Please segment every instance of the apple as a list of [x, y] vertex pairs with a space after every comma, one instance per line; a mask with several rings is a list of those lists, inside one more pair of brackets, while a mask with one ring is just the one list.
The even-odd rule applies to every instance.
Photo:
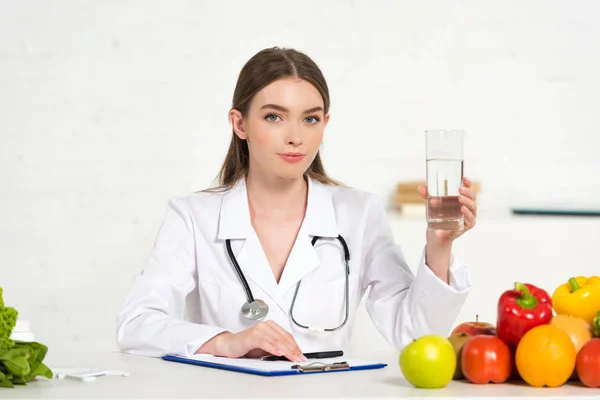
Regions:
[[462, 332], [461, 333], [457, 333], [448, 337], [448, 339], [452, 345], [454, 349], [457, 361], [455, 372], [453, 378], [455, 380], [459, 380], [464, 379], [464, 375], [462, 369], [461, 358], [463, 347], [468, 340], [472, 338], [470, 334]]
[[505, 383], [511, 376], [513, 368], [513, 362], [510, 349], [502, 340], [495, 336], [489, 335], [478, 335], [473, 337], [464, 345], [461, 357], [461, 366], [465, 377], [471, 382], [476, 384], [499, 383]]
[[582, 384], [587, 387], [600, 388], [600, 338], [594, 338], [584, 344], [577, 355], [575, 368], [579, 379]]
[[464, 333], [470, 334], [471, 336], [482, 335], [489, 335], [496, 336], [497, 333], [495, 325], [487, 322], [480, 322], [476, 314], [476, 320], [472, 321], [464, 322], [455, 327], [451, 334]]
[[399, 358], [399, 362], [401, 370], [406, 380], [414, 386], [420, 388], [441, 388], [447, 385], [451, 381], [456, 369], [456, 357], [454, 349], [450, 341], [446, 338], [440, 335], [434, 334], [429, 334], [414, 340], [405, 347], [402, 351]]

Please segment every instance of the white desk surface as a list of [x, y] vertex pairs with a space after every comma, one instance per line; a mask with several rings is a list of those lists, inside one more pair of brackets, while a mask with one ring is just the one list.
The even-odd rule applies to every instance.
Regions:
[[402, 378], [397, 360], [397, 354], [392, 352], [360, 358], [389, 364], [383, 369], [296, 376], [265, 377], [164, 361], [160, 359], [128, 355], [116, 352], [101, 353], [55, 354], [47, 357], [48, 365], [56, 367], [87, 367], [107, 369], [125, 369], [131, 374], [127, 377], [113, 376], [98, 377], [96, 381], [86, 382], [62, 379], [47, 380], [41, 379], [13, 389], [0, 389], [0, 398], [16, 399], [31, 398], [57, 399], [86, 398], [211, 398], [215, 399], [232, 398], [236, 399], [253, 398], [309, 398], [313, 399], [350, 398], [390, 398], [413, 399], [426, 397], [483, 399], [487, 398], [534, 399], [561, 398], [600, 399], [600, 389], [585, 388], [576, 382], [566, 384], [559, 388], [535, 388], [519, 383], [477, 385], [455, 380], [443, 389], [416, 389]]

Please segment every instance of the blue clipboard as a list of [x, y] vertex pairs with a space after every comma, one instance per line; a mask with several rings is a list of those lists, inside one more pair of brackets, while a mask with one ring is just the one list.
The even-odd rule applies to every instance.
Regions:
[[[384, 368], [388, 365], [384, 363], [365, 363], [361, 362], [354, 365], [351, 361], [345, 364], [341, 364], [344, 362], [341, 358], [339, 362], [331, 363], [323, 362], [316, 360], [297, 364], [299, 368], [293, 368], [290, 364], [285, 370], [280, 367], [269, 370], [260, 369], [229, 364], [225, 362], [213, 362], [209, 361], [183, 357], [176, 355], [166, 355], [161, 358], [166, 361], [175, 362], [194, 365], [237, 372], [263, 376], [277, 376], [317, 374], [322, 373], [339, 372], [363, 370], [376, 369]], [[271, 363], [271, 361], [259, 361], [262, 363]], [[214, 360], [219, 360], [216, 356]]]

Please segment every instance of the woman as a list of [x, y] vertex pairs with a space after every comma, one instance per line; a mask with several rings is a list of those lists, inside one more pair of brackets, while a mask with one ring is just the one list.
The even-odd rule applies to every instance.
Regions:
[[[135, 280], [117, 320], [117, 343], [122, 351], [146, 356], [209, 354], [230, 357], [256, 357], [269, 354], [281, 356], [296, 362], [306, 360], [302, 352], [344, 349], [349, 342], [357, 308], [368, 287], [367, 310], [378, 330], [388, 342], [400, 350], [412, 339], [429, 333], [448, 334], [471, 286], [466, 267], [451, 255], [452, 241], [475, 225], [476, 203], [469, 181], [465, 179], [461, 200], [465, 223], [465, 231], [426, 231], [426, 244], [417, 273], [413, 275], [393, 238], [382, 203], [374, 195], [340, 185], [326, 174], [318, 153], [329, 117], [329, 93], [324, 77], [316, 64], [306, 55], [291, 49], [272, 48], [261, 51], [249, 60], [240, 72], [229, 116], [233, 129], [231, 143], [220, 173], [220, 187], [172, 199], [145, 269]], [[422, 198], [426, 197], [426, 188], [419, 188]]]

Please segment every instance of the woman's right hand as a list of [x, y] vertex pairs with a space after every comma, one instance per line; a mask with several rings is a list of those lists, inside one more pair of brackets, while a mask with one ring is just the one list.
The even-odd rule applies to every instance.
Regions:
[[196, 351], [196, 354], [209, 354], [233, 358], [237, 358], [245, 356], [252, 357], [260, 357], [264, 355], [269, 355], [284, 356], [291, 361], [296, 362], [307, 361], [292, 335], [273, 321], [270, 320], [265, 322], [260, 322], [249, 328], [238, 333], [224, 332], [217, 335], [208, 341]]

